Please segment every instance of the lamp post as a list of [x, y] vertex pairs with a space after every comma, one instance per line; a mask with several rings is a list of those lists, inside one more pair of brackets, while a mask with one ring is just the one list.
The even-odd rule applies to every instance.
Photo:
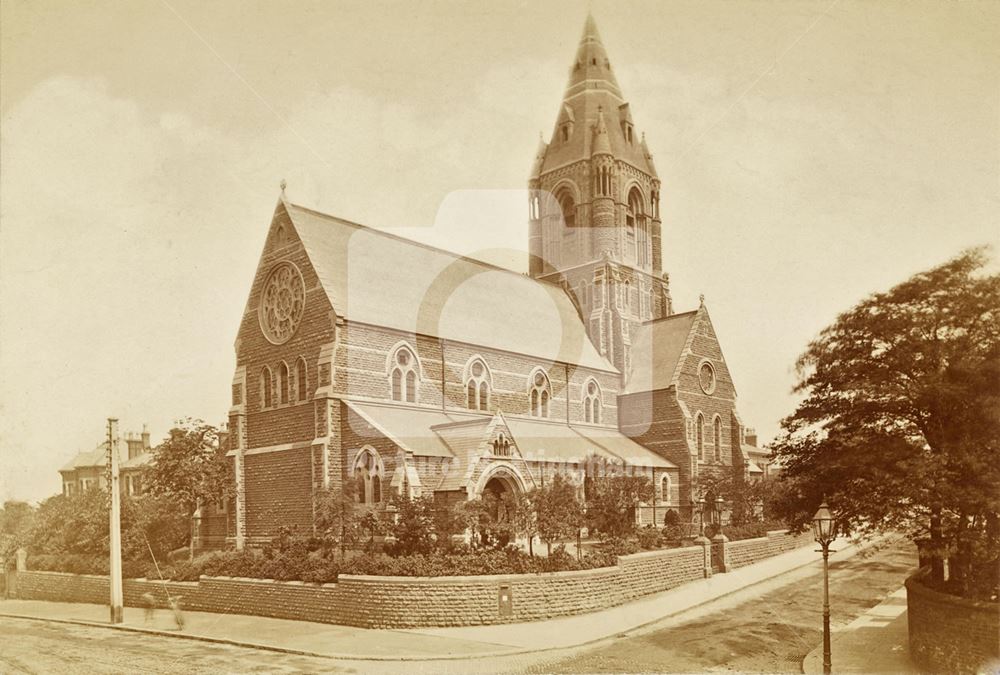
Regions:
[[829, 547], [836, 535], [836, 522], [829, 509], [825, 498], [812, 520], [815, 540], [821, 545], [823, 557], [824, 585], [823, 628], [823, 669], [824, 675], [828, 675], [832, 672], [831, 653], [828, 563]]
[[704, 495], [701, 495], [697, 501], [698, 506], [699, 520], [699, 536], [704, 538], [704, 510], [706, 501]]
[[722, 496], [718, 495], [715, 500], [717, 518], [719, 527], [721, 532], [722, 522], [722, 512], [724, 504], [724, 500]]

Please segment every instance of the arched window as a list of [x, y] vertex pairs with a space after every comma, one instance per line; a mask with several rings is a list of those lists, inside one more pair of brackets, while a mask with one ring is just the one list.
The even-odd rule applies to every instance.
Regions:
[[535, 417], [549, 417], [549, 411], [551, 396], [551, 386], [547, 376], [542, 369], [537, 369], [533, 374], [529, 382], [529, 392], [530, 414]]
[[704, 460], [704, 416], [699, 412], [696, 419], [696, 433], [697, 455], [698, 460]]
[[722, 462], [722, 444], [721, 440], [722, 434], [722, 424], [720, 416], [715, 416], [713, 427], [713, 434], [715, 457], [716, 462]]
[[595, 380], [589, 380], [585, 386], [584, 395], [585, 422], [597, 424], [601, 422], [601, 416], [602, 406], [600, 389]]
[[274, 403], [272, 389], [272, 374], [270, 368], [264, 365], [261, 372], [260, 384], [261, 396], [261, 404], [262, 408], [268, 408], [272, 407]]
[[481, 359], [477, 359], [469, 365], [466, 383], [467, 407], [471, 410], [478, 410], [485, 411], [489, 409], [490, 386], [489, 381], [489, 374], [485, 364]]
[[664, 474], [660, 480], [660, 500], [666, 503], [671, 503], [671, 482], [669, 474]]
[[511, 457], [511, 452], [509, 439], [506, 438], [504, 433], [500, 433], [492, 444], [494, 456], [507, 457]]
[[384, 466], [380, 456], [374, 449], [366, 448], [359, 453], [354, 463], [352, 470], [354, 476], [356, 493], [355, 498], [358, 503], [371, 505], [383, 502], [381, 484], [384, 473]]
[[635, 247], [635, 257], [639, 264], [647, 264], [649, 259], [648, 242], [648, 227], [644, 213], [644, 203], [642, 195], [638, 188], [633, 188], [629, 193], [626, 214], [627, 247]]
[[308, 396], [308, 388], [306, 363], [304, 359], [300, 357], [296, 364], [296, 378], [297, 400], [301, 402], [306, 400]]
[[287, 404], [289, 401], [290, 390], [289, 383], [289, 370], [287, 364], [281, 362], [278, 369], [278, 376], [279, 398], [281, 404]]
[[575, 227], [575, 221], [576, 209], [572, 195], [569, 190], [562, 190], [557, 199], [564, 224], [567, 229]]
[[416, 357], [409, 347], [404, 345], [397, 348], [390, 362], [390, 375], [391, 397], [393, 401], [403, 401], [413, 403], [417, 401], [418, 379], [418, 365]]

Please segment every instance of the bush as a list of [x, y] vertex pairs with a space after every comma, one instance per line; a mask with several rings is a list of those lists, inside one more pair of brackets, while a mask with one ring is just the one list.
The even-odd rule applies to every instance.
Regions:
[[[109, 575], [110, 561], [107, 556], [87, 554], [64, 554], [43, 554], [28, 556], [27, 562], [29, 570], [38, 571], [51, 571], [78, 574]], [[125, 560], [122, 564], [122, 578], [140, 578], [146, 575], [146, 562]]]
[[648, 526], [638, 530], [638, 542], [640, 547], [645, 550], [650, 550], [659, 548], [661, 545], [661, 539], [660, 532], [652, 526]]
[[722, 532], [731, 540], [741, 540], [761, 537], [765, 537], [768, 531], [781, 530], [785, 530], [788, 528], [783, 523], [774, 521], [768, 521], [764, 522], [754, 522], [741, 525], [732, 525], [722, 528]]

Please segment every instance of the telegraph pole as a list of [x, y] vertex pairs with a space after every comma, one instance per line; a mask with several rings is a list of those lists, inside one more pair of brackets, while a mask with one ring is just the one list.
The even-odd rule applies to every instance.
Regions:
[[123, 597], [120, 519], [120, 500], [118, 454], [120, 440], [118, 430], [118, 420], [114, 418], [108, 418], [107, 435], [107, 454], [108, 486], [110, 498], [110, 535], [109, 539], [110, 559], [110, 602], [111, 624], [119, 624], [123, 622]]

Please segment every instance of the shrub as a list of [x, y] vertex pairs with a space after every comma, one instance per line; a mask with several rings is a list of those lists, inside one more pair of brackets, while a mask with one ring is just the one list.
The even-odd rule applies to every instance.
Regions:
[[638, 542], [640, 547], [645, 550], [652, 550], [660, 547], [661, 543], [661, 539], [660, 532], [655, 528], [651, 526], [647, 526], [638, 530]]

